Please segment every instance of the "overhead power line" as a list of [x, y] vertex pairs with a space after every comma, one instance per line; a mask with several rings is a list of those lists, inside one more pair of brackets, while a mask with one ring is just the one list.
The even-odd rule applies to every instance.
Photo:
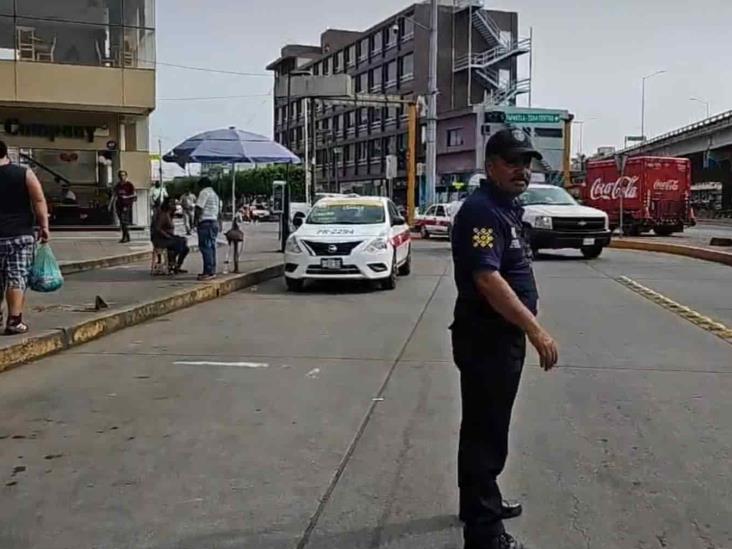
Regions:
[[227, 74], [232, 75], [252, 77], [266, 77], [273, 78], [273, 73], [260, 73], [246, 72], [222, 69], [217, 69], [213, 68], [170, 63], [159, 61], [142, 61], [142, 62], [161, 66], [177, 68], [196, 71], [211, 73]]
[[259, 98], [272, 97], [272, 92], [265, 94], [234, 95], [226, 96], [213, 96], [191, 97], [169, 98], [160, 98], [159, 101], [197, 101], [220, 100], [238, 99], [247, 98]]

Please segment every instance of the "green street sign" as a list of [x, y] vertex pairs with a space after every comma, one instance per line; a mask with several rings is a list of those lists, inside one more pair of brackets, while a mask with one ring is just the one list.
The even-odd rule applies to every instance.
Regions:
[[507, 123], [557, 123], [561, 122], [560, 114], [554, 113], [506, 113], [505, 117]]

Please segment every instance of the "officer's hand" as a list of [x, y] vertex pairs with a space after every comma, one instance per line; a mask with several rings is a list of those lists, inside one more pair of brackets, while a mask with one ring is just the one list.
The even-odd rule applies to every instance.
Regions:
[[557, 344], [548, 332], [539, 326], [527, 334], [531, 343], [535, 348], [539, 354], [541, 367], [546, 371], [548, 371], [555, 367], [558, 361], [558, 351]]

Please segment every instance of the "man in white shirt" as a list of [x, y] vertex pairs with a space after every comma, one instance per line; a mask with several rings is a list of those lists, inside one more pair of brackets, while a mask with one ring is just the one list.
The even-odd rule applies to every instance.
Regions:
[[164, 201], [168, 198], [168, 194], [166, 188], [162, 185], [160, 181], [156, 181], [150, 191], [150, 201], [152, 206], [153, 214], [161, 207]]
[[195, 215], [198, 237], [198, 244], [203, 260], [203, 273], [198, 276], [198, 280], [204, 281], [213, 279], [216, 275], [216, 267], [217, 237], [220, 229], [219, 224], [221, 209], [221, 203], [220, 199], [212, 187], [212, 183], [209, 178], [203, 177], [198, 181], [199, 193], [196, 203]]

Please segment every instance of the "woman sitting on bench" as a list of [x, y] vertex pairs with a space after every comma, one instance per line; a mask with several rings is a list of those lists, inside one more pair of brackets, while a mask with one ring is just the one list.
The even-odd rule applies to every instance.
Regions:
[[169, 272], [176, 274], [188, 272], [182, 268], [183, 263], [189, 252], [189, 248], [185, 237], [176, 235], [173, 218], [174, 208], [174, 201], [170, 198], [166, 198], [152, 220], [151, 237], [152, 242], [155, 249], [167, 249]]

